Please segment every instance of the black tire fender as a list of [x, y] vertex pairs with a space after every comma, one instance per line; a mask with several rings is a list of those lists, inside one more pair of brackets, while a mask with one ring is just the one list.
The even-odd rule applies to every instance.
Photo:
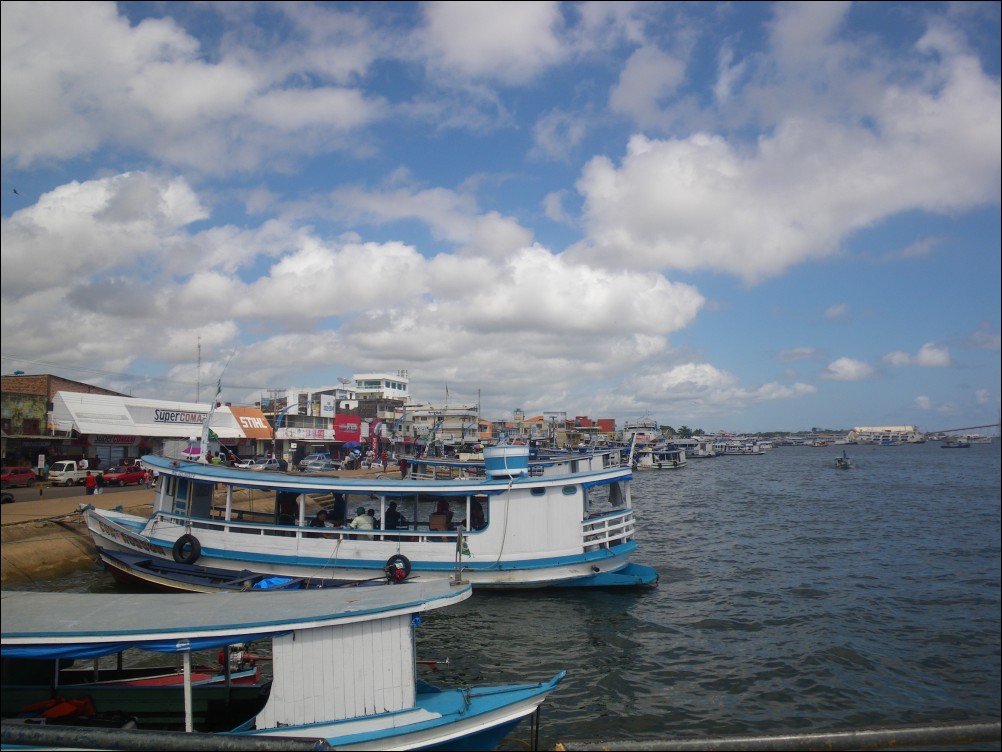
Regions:
[[388, 559], [384, 568], [387, 578], [391, 582], [401, 582], [408, 577], [411, 571], [411, 564], [408, 558], [401, 554], [395, 554]]
[[186, 533], [177, 539], [172, 549], [172, 556], [175, 562], [183, 564], [192, 564], [200, 558], [201, 548], [199, 541], [191, 533]]

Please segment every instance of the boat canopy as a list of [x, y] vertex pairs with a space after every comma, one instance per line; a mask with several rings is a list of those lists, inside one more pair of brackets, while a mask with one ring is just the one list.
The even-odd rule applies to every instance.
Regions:
[[362, 621], [443, 607], [471, 596], [470, 584], [456, 586], [442, 580], [422, 583], [407, 583], [387, 588], [344, 591], [309, 591], [222, 593], [209, 598], [205, 594], [59, 593], [24, 591], [3, 591], [0, 596], [3, 608], [2, 654], [4, 658], [94, 658], [133, 649], [170, 653], [180, 653], [287, 635], [297, 629]]

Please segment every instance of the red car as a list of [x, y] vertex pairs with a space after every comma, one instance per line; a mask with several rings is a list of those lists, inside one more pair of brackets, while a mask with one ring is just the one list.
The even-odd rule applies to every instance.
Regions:
[[29, 467], [3, 467], [0, 477], [0, 485], [3, 489], [20, 486], [29, 487], [34, 485], [36, 478], [35, 471]]
[[124, 486], [130, 484], [139, 484], [143, 483], [144, 477], [144, 471], [140, 466], [134, 465], [128, 466], [116, 466], [103, 473], [105, 485], [111, 485]]

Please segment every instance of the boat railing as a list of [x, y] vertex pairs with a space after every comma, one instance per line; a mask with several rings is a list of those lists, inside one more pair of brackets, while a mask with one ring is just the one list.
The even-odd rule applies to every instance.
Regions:
[[633, 539], [635, 531], [635, 517], [631, 508], [591, 517], [582, 522], [582, 534], [585, 551], [592, 551], [624, 543]]
[[[455, 543], [458, 537], [457, 530], [435, 530], [419, 527], [417, 523], [412, 523], [412, 527], [397, 529], [384, 529], [362, 530], [343, 527], [323, 528], [266, 522], [258, 522], [234, 519], [229, 521], [204, 518], [193, 519], [160, 511], [157, 515], [157, 522], [187, 527], [196, 530], [212, 530], [224, 533], [228, 532], [264, 536], [307, 538], [319, 538], [342, 540], [429, 542]], [[266, 515], [270, 520], [271, 514], [242, 510], [243, 514], [257, 516]]]

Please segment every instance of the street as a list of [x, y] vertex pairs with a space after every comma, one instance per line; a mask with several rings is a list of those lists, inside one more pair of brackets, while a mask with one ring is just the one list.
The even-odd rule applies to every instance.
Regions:
[[[28, 502], [43, 499], [60, 499], [76, 497], [87, 497], [86, 490], [83, 486], [62, 487], [36, 483], [32, 488], [9, 488], [4, 491], [13, 494], [15, 502]], [[104, 494], [113, 494], [144, 489], [142, 485], [131, 485], [122, 487], [104, 487]]]

